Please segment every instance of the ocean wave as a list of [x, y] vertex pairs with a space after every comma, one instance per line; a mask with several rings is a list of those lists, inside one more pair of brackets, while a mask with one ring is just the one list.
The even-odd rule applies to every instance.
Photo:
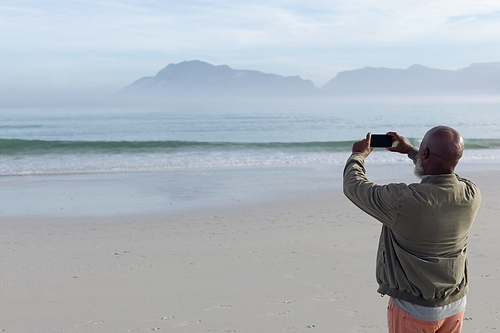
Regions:
[[[352, 141], [328, 142], [260, 143], [210, 142], [166, 141], [103, 141], [95, 142], [0, 139], [0, 175], [58, 174], [67, 173], [112, 172], [132, 172], [137, 171], [199, 168], [318, 164], [343, 165], [351, 153]], [[500, 140], [470, 140], [466, 141], [466, 151], [462, 160], [466, 162], [495, 162], [500, 160]], [[369, 162], [375, 164], [385, 164], [412, 163], [406, 156], [389, 152], [384, 149], [377, 149], [370, 155]]]
[[156, 151], [161, 150], [168, 151], [192, 149], [218, 149], [216, 150], [254, 149], [333, 149], [341, 151], [350, 149], [354, 141], [328, 142], [262, 142], [245, 143], [245, 142], [203, 142], [191, 141], [55, 141], [33, 140], [9, 139], [0, 139], [0, 154], [21, 154], [28, 153], [32, 154], [41, 153], [67, 153], [72, 151], [76, 153], [89, 152], [95, 153], [102, 152], [107, 153], [125, 151], [130, 154], [134, 151], [141, 152], [148, 150]]
[[[350, 150], [355, 141], [297, 142], [209, 142], [187, 141], [68, 141], [56, 141], [34, 140], [10, 139], [0, 139], [0, 155], [24, 154], [69, 153], [116, 153], [125, 152], [130, 154], [135, 152], [142, 153], [146, 151], [155, 151], [172, 152], [184, 150], [197, 150], [202, 149], [207, 150], [273, 150], [326, 151], [342, 152]], [[500, 139], [468, 139], [464, 141], [466, 150], [479, 150], [496, 149], [500, 148]], [[419, 143], [417, 139], [410, 139], [415, 144]]]

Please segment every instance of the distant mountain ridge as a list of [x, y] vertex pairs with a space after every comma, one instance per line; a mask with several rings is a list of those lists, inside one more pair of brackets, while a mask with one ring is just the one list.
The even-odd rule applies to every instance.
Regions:
[[298, 76], [288, 77], [249, 70], [236, 70], [224, 65], [216, 66], [197, 60], [193, 60], [169, 65], [161, 70], [153, 77], [144, 77], [124, 88], [120, 95], [142, 98], [233, 98], [246, 97], [252, 98], [338, 96], [376, 95], [383, 96], [461, 96], [468, 95], [475, 96], [486, 95], [493, 96], [500, 95], [500, 62], [484, 63], [475, 63], [468, 67], [457, 70], [434, 69], [420, 65], [413, 65], [406, 69], [378, 68], [369, 67], [341, 72], [321, 88], [316, 88], [310, 80], [304, 80]]
[[426, 96], [439, 95], [495, 95], [500, 94], [500, 63], [473, 64], [469, 67], [454, 71], [429, 68], [421, 65], [414, 65], [406, 69], [374, 68], [370, 67], [342, 72], [320, 89], [327, 93], [335, 95], [422, 95]]
[[177, 96], [181, 95], [211, 97], [223, 97], [227, 95], [235, 97], [242, 96], [256, 96], [273, 97], [291, 94], [312, 95], [319, 93], [311, 80], [302, 80], [299, 76], [285, 77], [274, 74], [268, 74], [257, 71], [245, 70], [235, 70], [225, 65], [216, 66], [197, 60], [168, 65], [161, 70], [153, 77], [144, 77], [123, 89], [128, 93], [170, 96]]

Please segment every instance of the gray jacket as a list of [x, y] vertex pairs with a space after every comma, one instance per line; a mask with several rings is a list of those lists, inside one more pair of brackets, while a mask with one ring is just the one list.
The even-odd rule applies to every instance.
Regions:
[[[355, 152], [347, 161], [344, 171], [344, 194], [358, 207], [381, 222], [382, 228], [377, 256], [376, 277], [379, 285], [378, 292], [419, 305], [433, 307], [446, 305], [462, 298], [467, 292], [468, 278], [467, 241], [468, 235], [480, 205], [481, 197], [479, 189], [472, 181], [462, 178], [455, 174], [444, 174], [425, 177], [421, 183], [407, 185], [393, 183], [381, 186], [367, 180], [364, 165], [364, 155]], [[414, 160], [419, 149], [413, 148], [408, 155]]]

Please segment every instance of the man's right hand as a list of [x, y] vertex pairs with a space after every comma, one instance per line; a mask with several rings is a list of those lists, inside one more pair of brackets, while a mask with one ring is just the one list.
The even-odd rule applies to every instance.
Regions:
[[392, 139], [393, 144], [397, 141], [397, 145], [393, 147], [391, 147], [385, 148], [388, 150], [394, 152], [398, 152], [402, 154], [406, 154], [410, 151], [413, 146], [407, 139], [401, 136], [395, 132], [387, 132], [389, 133], [385, 133], [393, 138]]

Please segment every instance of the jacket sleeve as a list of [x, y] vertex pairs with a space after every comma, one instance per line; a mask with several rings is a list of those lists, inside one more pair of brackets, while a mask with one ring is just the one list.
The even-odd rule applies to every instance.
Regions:
[[366, 171], [364, 167], [364, 155], [359, 153], [355, 153], [350, 156], [346, 163], [343, 176], [343, 190], [346, 197], [358, 207], [365, 212], [381, 222], [390, 228], [394, 226], [397, 220], [401, 207], [401, 197], [406, 189], [408, 188], [406, 184], [389, 184], [381, 186], [369, 181], [366, 176]]

